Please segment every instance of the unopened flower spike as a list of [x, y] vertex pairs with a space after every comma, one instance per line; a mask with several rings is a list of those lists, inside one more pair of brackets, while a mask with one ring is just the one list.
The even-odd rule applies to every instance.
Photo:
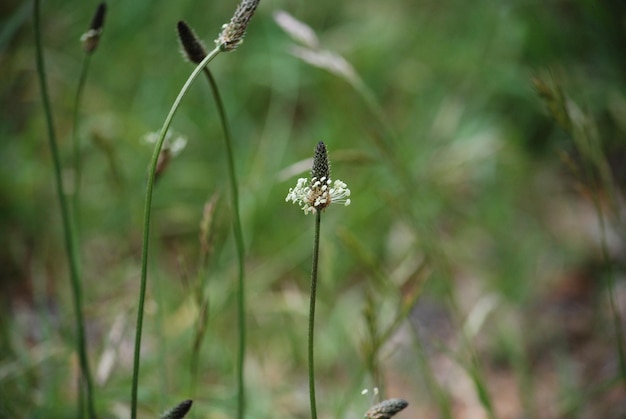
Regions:
[[203, 44], [190, 27], [185, 21], [178, 21], [177, 28], [180, 42], [183, 48], [186, 58], [193, 63], [198, 64], [206, 57], [207, 53]]
[[222, 30], [215, 41], [216, 45], [220, 47], [221, 51], [233, 51], [242, 43], [250, 20], [254, 14], [260, 0], [242, 0], [239, 4], [234, 14], [229, 23], [223, 25]]
[[160, 416], [161, 419], [181, 419], [185, 417], [190, 410], [192, 406], [193, 402], [192, 400], [185, 400], [173, 408], [167, 411]]
[[106, 12], [106, 3], [103, 2], [99, 4], [97, 9], [92, 19], [89, 30], [82, 35], [80, 39], [83, 44], [83, 48], [87, 53], [91, 53], [97, 48], [102, 32], [104, 24]]
[[340, 180], [332, 180], [330, 176], [330, 164], [328, 158], [326, 146], [323, 142], [319, 142], [316, 147], [310, 179], [306, 178], [299, 178], [296, 187], [290, 189], [285, 201], [294, 203], [299, 205], [306, 214], [323, 210], [332, 203], [340, 203], [346, 206], [350, 205], [350, 190], [345, 183]]

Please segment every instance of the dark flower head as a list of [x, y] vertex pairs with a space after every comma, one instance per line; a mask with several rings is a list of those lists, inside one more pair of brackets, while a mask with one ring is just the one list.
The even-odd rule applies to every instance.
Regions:
[[311, 173], [311, 178], [321, 179], [323, 178], [330, 179], [330, 166], [328, 158], [327, 150], [324, 142], [320, 141], [317, 145], [314, 152], [314, 156], [313, 165]]
[[193, 63], [198, 64], [206, 57], [207, 53], [203, 44], [185, 21], [178, 21], [177, 28], [180, 42], [187, 58], [187, 59]]
[[91, 53], [97, 48], [102, 32], [104, 24], [106, 12], [106, 3], [103, 2], [99, 4], [93, 17], [88, 31], [84, 33], [81, 37], [81, 42], [83, 43], [83, 47], [87, 53]]
[[190, 410], [192, 406], [192, 400], [185, 400], [173, 408], [169, 410], [161, 415], [161, 419], [183, 419]]

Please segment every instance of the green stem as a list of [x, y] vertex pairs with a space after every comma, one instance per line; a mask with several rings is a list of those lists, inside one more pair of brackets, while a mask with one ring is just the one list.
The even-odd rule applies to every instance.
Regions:
[[191, 382], [190, 389], [190, 397], [195, 398], [198, 375], [198, 369], [200, 357], [200, 353], [204, 337], [206, 333], [206, 326], [208, 322], [209, 302], [209, 298], [207, 294], [206, 298], [201, 290], [200, 300], [197, 305], [199, 310], [198, 317], [198, 321], [195, 332], [194, 341], [192, 349], [190, 365]]
[[35, 34], [37, 71], [41, 88], [42, 99], [46, 117], [50, 150], [52, 155], [57, 193], [60, 204], [66, 252], [68, 260], [73, 301], [76, 323], [77, 345], [83, 385], [85, 386], [85, 395], [87, 399], [87, 407], [90, 419], [96, 418], [92, 381], [88, 363], [82, 306], [82, 299], [77, 252], [67, 199], [63, 188], [60, 157], [56, 139], [54, 125], [45, 74], [45, 67], [42, 46], [40, 18], [40, 0], [35, 0], [33, 9]]
[[238, 188], [231, 137], [229, 127], [220, 93], [215, 79], [210, 71], [205, 67], [204, 72], [209, 82], [218, 111], [224, 135], [228, 164], [231, 193], [231, 203], [234, 215], [233, 220], [233, 228], [238, 259], [238, 279], [237, 302], [239, 341], [237, 361], [238, 408], [237, 413], [237, 418], [243, 419], [245, 410], [245, 385], [244, 376], [246, 341], [245, 302], [245, 277], [244, 256], [245, 252], [242, 228], [240, 216]]
[[475, 388], [480, 401], [489, 419], [496, 419], [496, 416], [491, 396], [488, 389], [486, 380], [483, 373], [478, 358], [471, 348], [471, 358], [468, 370], [471, 378], [474, 383]]
[[140, 363], [140, 354], [144, 307], [147, 278], [148, 250], [151, 213], [151, 206], [156, 168], [160, 152], [167, 132], [180, 103], [194, 81], [202, 70], [220, 51], [219, 45], [195, 68], [181, 89], [166, 118], [155, 146], [149, 169], [146, 192], [144, 211], [144, 227], [142, 249], [141, 272], [140, 293], [139, 293], [134, 355], [132, 388], [131, 401], [131, 418], [135, 419], [137, 416], [137, 401], [138, 379]]
[[316, 419], [317, 417], [315, 391], [314, 360], [314, 333], [315, 311], [317, 280], [318, 263], [319, 255], [319, 244], [321, 217], [321, 211], [317, 210], [316, 212], [315, 231], [313, 257], [311, 276], [310, 306], [309, 317], [308, 340], [308, 357], [309, 379], [309, 389], [311, 416], [311, 419]]
[[86, 52], [84, 58], [75, 99], [75, 104], [73, 114], [73, 136], [72, 140], [73, 146], [74, 186], [73, 184], [73, 214], [77, 230], [80, 231], [80, 215], [79, 211], [80, 201], [80, 193], [82, 173], [82, 164], [80, 156], [80, 142], [78, 134], [78, 114], [82, 95], [89, 67], [91, 54]]

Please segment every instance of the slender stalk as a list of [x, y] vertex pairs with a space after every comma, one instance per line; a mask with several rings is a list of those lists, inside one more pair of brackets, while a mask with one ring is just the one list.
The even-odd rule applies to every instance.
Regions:
[[227, 156], [231, 193], [231, 204], [234, 215], [233, 220], [233, 228], [238, 259], [238, 279], [237, 302], [239, 340], [237, 362], [238, 407], [237, 414], [237, 418], [243, 419], [245, 408], [245, 383], [244, 379], [245, 359], [246, 342], [245, 301], [245, 272], [244, 259], [245, 251], [241, 221], [240, 217], [238, 187], [230, 131], [223, 104], [216, 81], [211, 72], [205, 67], [204, 72], [210, 85], [212, 92], [218, 111], [224, 135]]
[[82, 377], [82, 383], [84, 387], [88, 413], [91, 419], [96, 418], [92, 381], [88, 361], [82, 309], [82, 297], [77, 252], [67, 199], [63, 188], [59, 150], [57, 144], [45, 73], [45, 66], [42, 48], [40, 17], [40, 0], [35, 0], [33, 9], [35, 36], [37, 72], [41, 88], [41, 92], [46, 118], [50, 150], [52, 155], [56, 187], [61, 210], [65, 247], [69, 265], [71, 286], [74, 309], [74, 316], [76, 321], [77, 347]]
[[197, 317], [190, 362], [190, 394], [191, 398], [195, 398], [198, 376], [201, 349], [207, 330], [207, 326], [209, 318], [210, 298], [210, 294], [207, 288], [208, 279], [207, 276], [207, 267], [212, 254], [212, 246], [211, 244], [213, 232], [214, 215], [218, 194], [214, 193], [210, 200], [205, 203], [199, 228], [200, 232], [199, 242], [201, 251], [199, 255], [196, 282], [194, 289], [195, 303], [199, 311]]
[[87, 52], [84, 56], [79, 82], [76, 93], [73, 114], [73, 132], [72, 136], [73, 152], [74, 181], [73, 188], [73, 216], [78, 231], [80, 231], [80, 215], [79, 211], [80, 201], [80, 193], [82, 173], [82, 164], [80, 156], [80, 141], [78, 135], [78, 114], [83, 91], [88, 72], [91, 54]]
[[[626, 355], [624, 351], [624, 346], [622, 328], [622, 320], [618, 304], [615, 297], [615, 276], [614, 265], [609, 252], [607, 236], [607, 227], [608, 221], [601, 204], [601, 195], [602, 185], [608, 193], [609, 200], [614, 206], [614, 208], [619, 208], [619, 204], [615, 198], [615, 194], [613, 190], [613, 183], [607, 161], [602, 149], [600, 139], [594, 135], [595, 131], [589, 133], [587, 129], [583, 129], [582, 139], [578, 141], [578, 146], [582, 154], [587, 154], [591, 164], [591, 167], [587, 167], [589, 180], [592, 189], [591, 192], [592, 200], [598, 219], [600, 230], [601, 253], [607, 271], [607, 285], [609, 301], [612, 317], [613, 327], [615, 332], [616, 344], [619, 361], [621, 379], [626, 390]], [[595, 165], [598, 172], [598, 179], [595, 183], [592, 169]], [[588, 148], [585, 152], [582, 140], [587, 139]]]
[[485, 378], [478, 359], [473, 352], [473, 348], [470, 348], [472, 355], [471, 363], [468, 367], [468, 371], [473, 382], [479, 399], [489, 419], [496, 419], [496, 416], [491, 396], [487, 387]]
[[[487, 380], [483, 371], [481, 363], [471, 338], [463, 325], [460, 325], [460, 333], [461, 345], [465, 349], [468, 359], [465, 367], [474, 385], [479, 400], [485, 411], [486, 415], [489, 419], [496, 419], [497, 417], [494, 408], [494, 404], [487, 385]], [[446, 290], [447, 297], [452, 313], [455, 318], [455, 323], [460, 324], [459, 317], [459, 311], [453, 291], [448, 283]], [[447, 277], [452, 277], [449, 272]]]
[[618, 354], [620, 369], [620, 374], [625, 389], [626, 387], [626, 356], [624, 352], [624, 346], [622, 332], [622, 320], [615, 296], [615, 276], [613, 263], [609, 254], [606, 233], [606, 220], [600, 204], [598, 194], [593, 192], [593, 201], [600, 225], [601, 243], [601, 250], [605, 265], [608, 270], [607, 277], [607, 285], [610, 308], [612, 313], [613, 326], [615, 331], [616, 345]]
[[315, 231], [313, 257], [311, 276], [310, 306], [309, 317], [308, 340], [308, 357], [309, 379], [309, 389], [311, 416], [312, 419], [316, 419], [317, 417], [315, 391], [314, 360], [314, 333], [315, 311], [317, 280], [318, 263], [319, 255], [319, 244], [321, 217], [321, 210], [316, 211]]
[[199, 311], [198, 318], [191, 355], [190, 368], [191, 379], [190, 392], [191, 397], [195, 397], [198, 377], [198, 369], [200, 357], [201, 346], [207, 330], [206, 326], [208, 322], [209, 304], [209, 298], [207, 294], [206, 298], [200, 289], [201, 296], [198, 305]]
[[148, 253], [151, 212], [151, 206], [157, 162], [167, 132], [175, 114], [183, 98], [198, 75], [202, 70], [220, 51], [219, 45], [201, 61], [191, 74], [181, 89], [170, 110], [165, 120], [158, 139], [156, 143], [149, 168], [144, 209], [144, 230], [142, 248], [140, 293], [139, 293], [134, 355], [132, 388], [131, 395], [131, 418], [135, 419], [137, 416], [137, 401], [138, 379], [140, 363], [141, 336], [142, 332], [144, 306], [147, 278]]
[[592, 202], [598, 218], [600, 232], [601, 254], [607, 271], [607, 285], [609, 302], [612, 315], [612, 321], [615, 332], [621, 379], [626, 389], [626, 355], [624, 351], [624, 346], [622, 328], [622, 321], [618, 305], [615, 296], [615, 275], [613, 263], [609, 252], [606, 234], [607, 224], [607, 219], [601, 204], [601, 192], [603, 188], [607, 193], [609, 201], [615, 208], [619, 208], [613, 189], [613, 183], [607, 161], [602, 149], [601, 139], [591, 124], [575, 126], [571, 129], [571, 135], [581, 155], [587, 158], [582, 162], [588, 181]]

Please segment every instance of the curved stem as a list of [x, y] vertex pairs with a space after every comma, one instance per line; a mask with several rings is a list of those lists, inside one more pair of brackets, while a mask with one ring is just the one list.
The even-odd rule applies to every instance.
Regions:
[[140, 294], [139, 292], [134, 355], [132, 388], [131, 395], [131, 418], [135, 419], [137, 416], [137, 401], [138, 379], [140, 363], [141, 336], [142, 332], [144, 306], [147, 278], [148, 249], [152, 199], [156, 168], [160, 152], [167, 132], [175, 114], [183, 98], [198, 75], [202, 70], [220, 51], [219, 46], [212, 51], [205, 58], [193, 71], [181, 89], [168, 114], [165, 120], [158, 139], [156, 143], [149, 168], [144, 209], [144, 228], [142, 248]]
[[317, 210], [316, 212], [315, 231], [313, 257], [311, 276], [310, 306], [309, 315], [308, 340], [308, 356], [309, 378], [309, 389], [311, 416], [312, 419], [316, 419], [317, 417], [315, 390], [314, 361], [314, 331], [317, 277], [319, 253], [319, 244], [321, 217], [321, 211]]
[[237, 181], [232, 144], [229, 127], [220, 93], [215, 79], [207, 67], [203, 69], [210, 85], [218, 111], [224, 135], [228, 164], [231, 193], [231, 204], [234, 215], [233, 220], [233, 228], [238, 259], [238, 279], [237, 302], [239, 341], [237, 363], [238, 407], [237, 414], [237, 418], [243, 419], [245, 408], [245, 383], [244, 379], [245, 359], [246, 342], [245, 301], [245, 275], [244, 258], [245, 252], [242, 228], [239, 207], [238, 185]]
[[40, 19], [40, 0], [35, 0], [33, 12], [34, 16], [35, 41], [36, 45], [36, 59], [37, 71], [41, 89], [41, 94], [46, 117], [50, 150], [52, 155], [57, 193], [60, 204], [64, 236], [65, 247], [69, 265], [72, 294], [76, 322], [77, 346], [82, 377], [82, 382], [85, 387], [85, 394], [89, 417], [93, 419], [96, 417], [94, 402], [92, 381], [88, 362], [82, 308], [82, 297], [76, 245], [67, 199], [63, 188], [60, 158], [55, 132], [45, 73], [45, 65], [42, 50]]

